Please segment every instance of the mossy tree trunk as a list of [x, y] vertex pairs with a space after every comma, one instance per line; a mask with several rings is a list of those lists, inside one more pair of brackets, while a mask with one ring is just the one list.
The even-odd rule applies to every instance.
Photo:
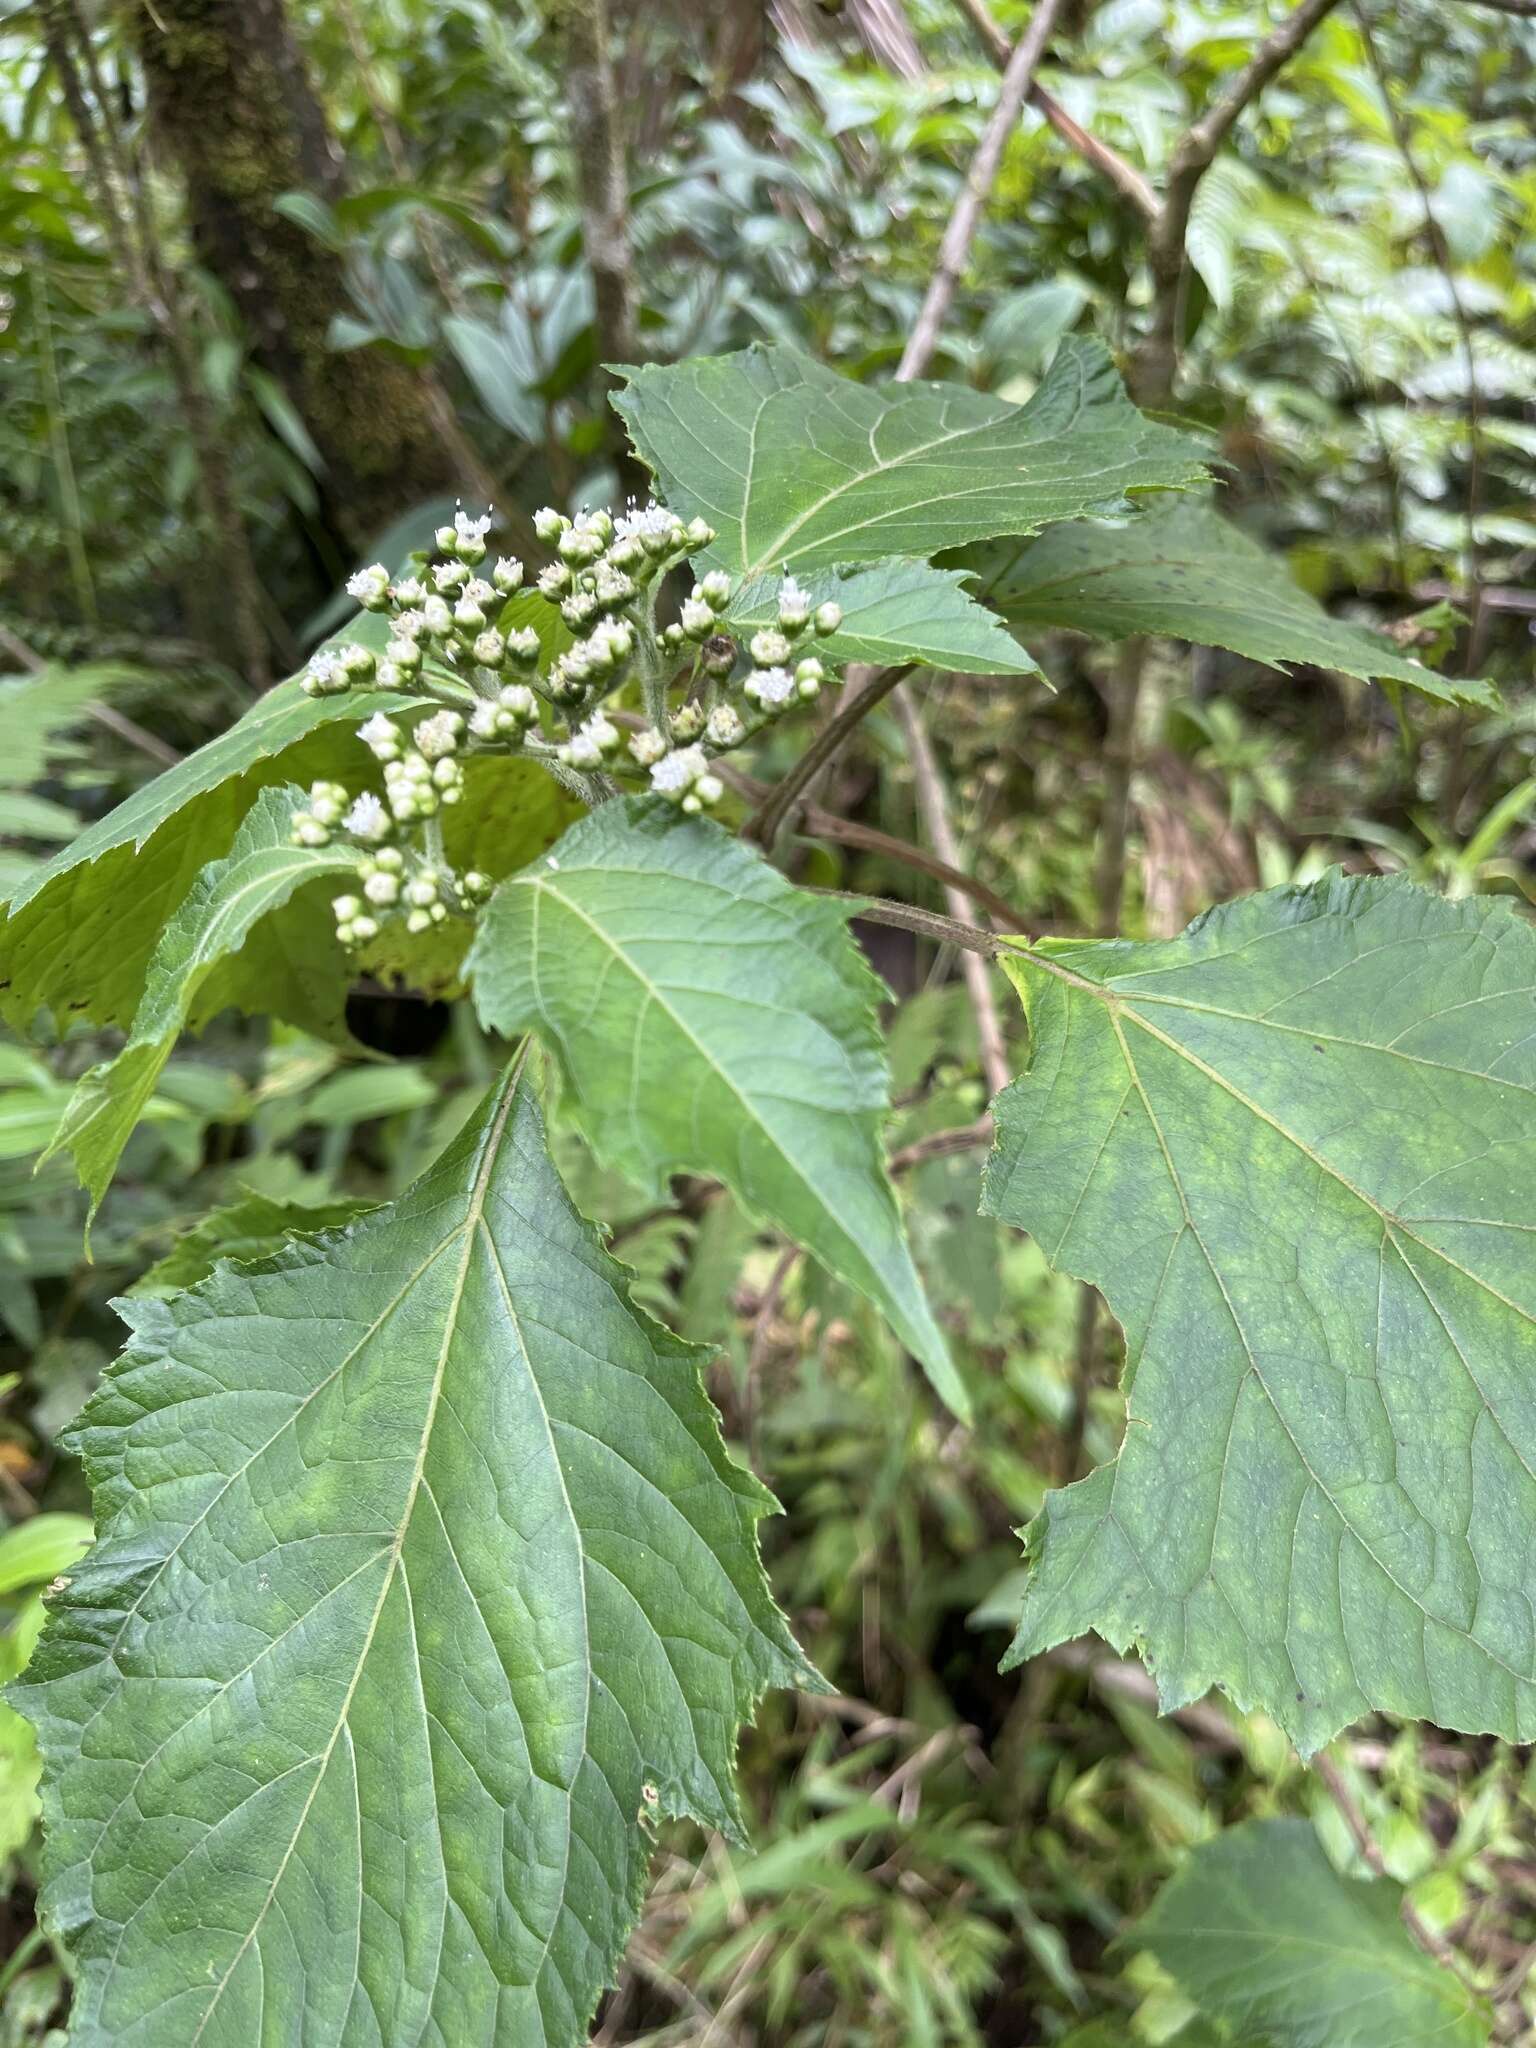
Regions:
[[432, 386], [410, 366], [373, 348], [338, 354], [328, 346], [328, 327], [342, 300], [335, 257], [274, 207], [279, 195], [303, 188], [333, 201], [344, 189], [340, 161], [279, 0], [126, 0], [147, 83], [151, 123], [161, 149], [184, 178], [198, 254], [242, 310], [258, 361], [281, 382], [327, 464], [320, 486], [330, 522], [347, 545], [359, 547], [410, 502], [455, 484], [455, 467], [434, 412]]

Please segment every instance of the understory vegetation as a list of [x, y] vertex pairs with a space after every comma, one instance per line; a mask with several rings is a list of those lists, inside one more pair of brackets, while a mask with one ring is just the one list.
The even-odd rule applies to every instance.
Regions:
[[504, 0], [14, 0], [0, 11], [0, 1186], [0, 2048], [1479, 2048], [1536, 2028], [1536, 170], [1536, 0]]

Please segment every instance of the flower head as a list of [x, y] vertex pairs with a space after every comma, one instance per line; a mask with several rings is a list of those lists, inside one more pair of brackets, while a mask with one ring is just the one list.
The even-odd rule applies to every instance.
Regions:
[[660, 794], [681, 798], [708, 772], [708, 760], [701, 746], [693, 745], [670, 751], [651, 768], [652, 788]]
[[357, 797], [342, 822], [345, 830], [350, 836], [367, 844], [378, 844], [389, 835], [390, 827], [389, 815], [377, 796], [370, 792], [365, 792]]

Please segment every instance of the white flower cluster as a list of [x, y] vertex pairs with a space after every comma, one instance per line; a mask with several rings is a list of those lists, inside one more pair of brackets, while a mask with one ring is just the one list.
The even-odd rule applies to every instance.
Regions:
[[357, 734], [381, 770], [382, 790], [316, 782], [291, 825], [296, 844], [324, 847], [339, 830], [358, 849], [358, 891], [334, 899], [338, 931], [347, 944], [364, 945], [394, 916], [415, 933], [475, 908], [492, 886], [483, 874], [454, 872], [444, 853], [441, 813], [463, 800], [465, 756], [484, 751], [525, 754], [589, 803], [638, 785], [694, 814], [720, 802], [726, 785], [712, 763], [794, 707], [816, 697], [830, 673], [803, 642], [836, 633], [843, 617], [835, 602], [816, 603], [792, 576], [782, 580], [770, 621], [741, 625], [730, 614], [741, 593], [726, 570], [707, 568], [675, 602], [673, 621], [659, 629], [656, 613], [668, 575], [716, 539], [712, 528], [653, 503], [615, 516], [598, 509], [572, 518], [547, 506], [533, 516], [533, 531], [553, 557], [527, 588], [521, 561], [488, 556], [492, 516], [457, 515], [398, 577], [380, 563], [358, 569], [347, 592], [385, 627], [381, 655], [356, 642], [326, 647], [308, 665], [301, 687], [314, 696], [371, 688], [394, 698], [360, 722]]

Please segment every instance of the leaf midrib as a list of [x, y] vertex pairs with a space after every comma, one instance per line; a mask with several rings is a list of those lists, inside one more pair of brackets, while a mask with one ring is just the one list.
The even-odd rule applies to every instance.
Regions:
[[[536, 902], [544, 893], [580, 920], [606, 948], [614, 960], [630, 973], [649, 1001], [654, 1001], [688, 1040], [706, 1067], [720, 1078], [751, 1121], [769, 1141], [775, 1153], [809, 1195], [815, 1207], [832, 1222], [842, 1242], [873, 1275], [881, 1271], [863, 1256], [817, 1188], [755, 1107], [752, 1097], [744, 1093], [735, 1078], [711, 1056], [710, 1052], [678, 1010], [668, 1000], [660, 984], [652, 980], [614, 938], [575, 901], [547, 881], [541, 873], [516, 877], [517, 882], [534, 889]], [[555, 1028], [538, 994], [537, 968], [532, 976], [543, 1019], [551, 1030]], [[532, 949], [536, 962], [537, 944]]]
[[190, 2041], [189, 2048], [197, 2048], [229, 1983], [256, 1938], [289, 1866], [344, 1730], [399, 1566], [421, 1487], [441, 1393], [475, 1243], [476, 1227], [482, 1218], [489, 1185], [520, 1083], [523, 1059], [515, 1060], [487, 1134], [463, 1220], [444, 1241], [445, 1245], [461, 1234], [464, 1248], [445, 1320], [443, 1340], [435, 1367], [415, 1462], [378, 1596], [332, 1734], [320, 1756], [315, 1776], [259, 1912], [217, 1985], [209, 2005]]

